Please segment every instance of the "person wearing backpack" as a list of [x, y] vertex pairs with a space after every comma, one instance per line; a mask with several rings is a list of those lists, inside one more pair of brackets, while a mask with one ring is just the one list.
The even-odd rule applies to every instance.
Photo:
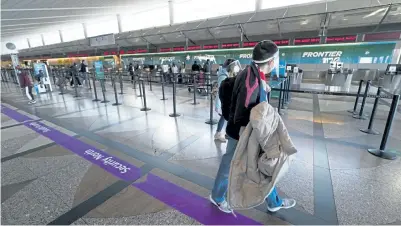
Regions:
[[[214, 136], [214, 140], [217, 140], [222, 142], [226, 142], [225, 134], [222, 131], [224, 125], [228, 119], [229, 107], [230, 108], [232, 88], [230, 92], [230, 84], [234, 83], [236, 74], [240, 71], [240, 66], [239, 62], [234, 59], [227, 59], [219, 71], [218, 76], [216, 91], [217, 94], [215, 100], [215, 110], [220, 116], [217, 127], [216, 132]], [[224, 81], [224, 85], [222, 87], [221, 85]], [[233, 63], [237, 61], [239, 63]]]
[[[226, 129], [226, 133], [228, 137], [226, 152], [223, 156], [220, 164], [210, 198], [211, 203], [215, 205], [222, 211], [226, 213], [231, 213], [233, 212], [226, 200], [226, 194], [228, 186], [228, 176], [230, 171], [230, 167], [240, 135], [250, 121], [250, 117], [251, 109], [261, 102], [267, 101], [267, 93], [271, 90], [269, 86], [266, 82], [266, 75], [272, 72], [278, 63], [279, 53], [277, 45], [273, 42], [269, 40], [259, 42], [254, 48], [252, 55], [252, 62], [241, 72], [237, 76], [234, 83], [229, 114], [229, 118]], [[287, 209], [294, 207], [296, 203], [294, 199], [284, 199], [280, 198], [274, 186], [266, 199], [267, 207], [270, 212], [275, 212], [283, 208]]]

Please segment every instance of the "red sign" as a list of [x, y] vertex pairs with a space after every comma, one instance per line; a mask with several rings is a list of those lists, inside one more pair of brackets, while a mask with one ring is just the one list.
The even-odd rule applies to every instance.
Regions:
[[357, 39], [357, 35], [350, 35], [348, 36], [338, 36], [326, 37], [326, 43], [338, 43], [351, 42], [355, 42]]
[[173, 51], [185, 51], [185, 48], [182, 46], [178, 47], [173, 47]]
[[400, 39], [401, 33], [401, 32], [387, 32], [385, 33], [381, 33], [365, 34], [364, 39], [364, 41], [372, 41], [389, 40], [393, 40]]
[[223, 43], [221, 46], [221, 48], [239, 48], [240, 47], [239, 43]]
[[128, 50], [127, 49], [126, 54], [134, 54], [138, 51], [134, 50]]
[[315, 37], [317, 38], [296, 38], [294, 41], [294, 45], [302, 45], [319, 44], [320, 42], [320, 37]]
[[219, 49], [218, 44], [213, 44], [211, 45], [204, 45], [203, 48], [204, 50], [213, 49], [218, 49], [218, 47]]
[[116, 51], [105, 51], [103, 55], [116, 55], [119, 53]]
[[120, 50], [119, 55], [120, 53], [120, 55], [125, 53], [125, 51], [124, 50]]
[[68, 59], [69, 58], [78, 57], [87, 57], [90, 55], [88, 54], [82, 54], [84, 53], [80, 54], [76, 54], [70, 53], [72, 54], [67, 54]]
[[289, 45], [290, 41], [289, 43], [289, 39], [285, 39], [283, 40], [273, 40], [274, 43], [278, 46], [282, 46]]
[[195, 46], [188, 46], [187, 50], [189, 51], [200, 50], [201, 50], [201, 46], [199, 45]]
[[171, 48], [160, 48], [159, 52], [171, 52]]
[[253, 47], [259, 43], [257, 42], [244, 42], [243, 45], [243, 47]]
[[146, 53], [149, 51], [146, 49], [137, 49], [136, 52], [139, 53]]

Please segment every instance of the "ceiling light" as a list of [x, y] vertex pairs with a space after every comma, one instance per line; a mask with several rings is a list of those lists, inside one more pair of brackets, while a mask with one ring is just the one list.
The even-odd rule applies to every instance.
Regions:
[[341, 20], [347, 21], [348, 19], [349, 18], [344, 18]]
[[307, 20], [300, 21], [302, 22], [299, 24], [303, 25], [307, 25], [309, 22], [308, 18]]
[[380, 9], [379, 9], [369, 14], [364, 16], [363, 18], [366, 18], [374, 16], [382, 12], [384, 12], [388, 9], [386, 8], [382, 8]]

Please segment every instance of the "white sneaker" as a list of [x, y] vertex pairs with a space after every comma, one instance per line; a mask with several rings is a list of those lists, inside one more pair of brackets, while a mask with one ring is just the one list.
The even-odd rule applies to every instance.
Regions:
[[283, 200], [282, 198], [282, 204], [281, 206], [270, 208], [267, 204], [267, 208], [269, 212], [276, 212], [281, 209], [288, 209], [294, 207], [296, 205], [296, 201], [293, 199], [288, 199], [284, 198]]
[[218, 203], [214, 201], [211, 195], [210, 194], [209, 198], [211, 202], [212, 203], [219, 208], [222, 212], [229, 213], [233, 213], [232, 209], [231, 209], [225, 199], [223, 202], [222, 202], [218, 204]]
[[32, 100], [27, 103], [29, 104], [35, 104], [36, 102], [36, 100]]
[[226, 142], [227, 141], [223, 133], [221, 132], [217, 132], [214, 136], [214, 140], [217, 140], [221, 142]]

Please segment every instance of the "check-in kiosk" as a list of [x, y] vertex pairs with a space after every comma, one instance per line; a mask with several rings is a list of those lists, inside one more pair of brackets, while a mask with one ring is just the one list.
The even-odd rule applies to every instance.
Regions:
[[295, 64], [287, 64], [286, 67], [286, 77], [291, 76], [291, 83], [294, 84], [298, 85], [301, 84], [303, 75], [303, 71]]
[[393, 92], [397, 91], [397, 93], [400, 92], [401, 88], [401, 64], [388, 64], [383, 77], [382, 75], [379, 79], [379, 86], [381, 86], [386, 89], [387, 89], [391, 92]]
[[352, 70], [351, 70], [344, 68], [344, 66], [343, 62], [332, 61], [326, 74], [325, 83], [326, 86], [331, 86], [342, 87], [341, 91], [342, 90], [345, 91], [350, 88], [351, 83], [352, 79]]

